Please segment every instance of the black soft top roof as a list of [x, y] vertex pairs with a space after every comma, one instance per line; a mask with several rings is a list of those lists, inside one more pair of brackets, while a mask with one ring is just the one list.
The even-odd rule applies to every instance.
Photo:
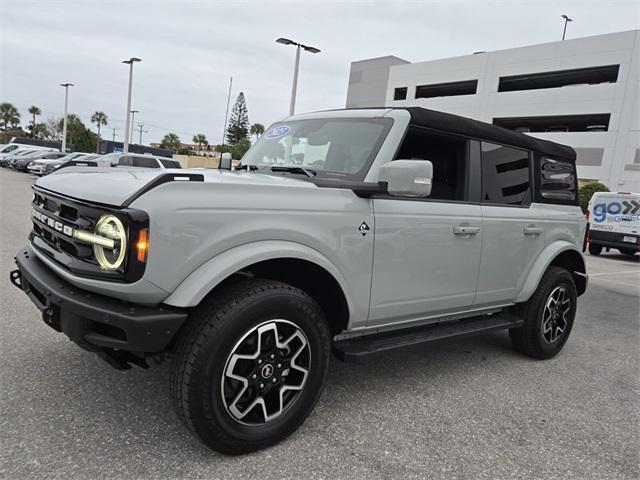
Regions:
[[411, 123], [417, 125], [444, 132], [459, 134], [477, 139], [491, 141], [498, 143], [535, 151], [550, 157], [575, 162], [576, 158], [576, 153], [574, 149], [568, 146], [545, 140], [540, 139], [521, 133], [483, 122], [460, 116], [418, 107], [396, 108], [408, 111], [411, 116]]

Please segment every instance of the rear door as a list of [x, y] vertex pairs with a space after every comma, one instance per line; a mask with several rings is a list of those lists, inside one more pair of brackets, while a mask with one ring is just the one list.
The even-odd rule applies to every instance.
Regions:
[[520, 289], [533, 262], [545, 246], [545, 223], [543, 210], [532, 204], [532, 154], [528, 151], [487, 142], [481, 142], [481, 177], [482, 181], [481, 202], [484, 236], [475, 302], [477, 306], [509, 303], [513, 301]]

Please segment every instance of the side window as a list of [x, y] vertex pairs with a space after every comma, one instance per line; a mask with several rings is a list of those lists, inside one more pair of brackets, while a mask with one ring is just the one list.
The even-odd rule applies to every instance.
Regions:
[[181, 168], [181, 166], [178, 161], [160, 159], [159, 160], [164, 167], [167, 168]]
[[489, 203], [511, 205], [529, 205], [531, 200], [530, 164], [528, 151], [481, 141], [482, 197], [482, 202]]
[[159, 168], [158, 162], [155, 158], [145, 157], [139, 157], [135, 156], [137, 157], [132, 157], [133, 159], [133, 167], [152, 168]]
[[430, 160], [433, 165], [432, 191], [428, 199], [465, 201], [467, 198], [468, 156], [468, 143], [467, 139], [436, 133], [416, 127], [410, 127], [396, 158], [401, 159]]
[[133, 162], [132, 161], [132, 157], [130, 156], [122, 156], [118, 161], [118, 165], [121, 166], [132, 166]]
[[543, 157], [539, 157], [539, 169], [540, 195], [543, 201], [546, 200], [552, 202], [555, 200], [565, 201], [573, 204], [577, 201], [575, 164], [569, 162]]

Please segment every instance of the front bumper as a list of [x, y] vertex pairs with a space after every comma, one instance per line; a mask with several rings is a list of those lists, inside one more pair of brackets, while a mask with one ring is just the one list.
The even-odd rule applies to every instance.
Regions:
[[130, 352], [135, 354], [156, 353], [164, 350], [187, 318], [187, 313], [179, 310], [141, 306], [79, 289], [52, 272], [33, 252], [31, 247], [27, 246], [17, 253], [15, 259], [18, 269], [11, 272], [10, 279], [13, 284], [24, 291], [41, 312], [45, 323], [66, 336], [85, 349], [113, 357], [112, 352]]
[[26, 167], [28, 171], [33, 174], [40, 175], [43, 173], [45, 167], [42, 165], [30, 165]]

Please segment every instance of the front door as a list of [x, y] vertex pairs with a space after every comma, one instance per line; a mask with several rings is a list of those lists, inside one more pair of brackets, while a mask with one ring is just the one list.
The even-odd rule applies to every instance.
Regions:
[[371, 300], [368, 326], [405, 322], [466, 309], [473, 304], [480, 260], [482, 240], [482, 224], [481, 209], [478, 205], [417, 200], [374, 199], [375, 235]]
[[470, 179], [469, 171], [470, 143], [467, 139], [443, 134], [410, 126], [397, 158], [402, 159], [430, 160], [433, 166], [432, 190], [428, 198], [405, 198], [385, 196], [376, 197], [373, 201], [375, 227], [374, 254], [368, 327], [416, 321], [473, 308], [483, 236], [481, 209], [476, 197], [474, 203], [469, 202], [473, 188], [472, 180], [479, 186], [478, 179]]

